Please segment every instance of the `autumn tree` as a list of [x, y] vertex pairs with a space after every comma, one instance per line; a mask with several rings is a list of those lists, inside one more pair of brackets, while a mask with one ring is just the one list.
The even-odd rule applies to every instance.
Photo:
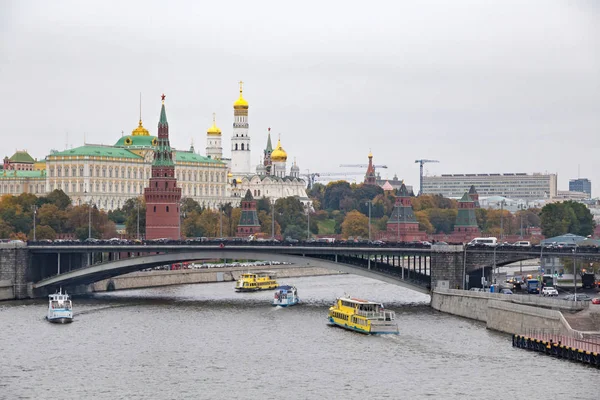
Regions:
[[358, 237], [368, 237], [369, 231], [369, 222], [368, 217], [356, 210], [354, 210], [347, 213], [342, 224], [342, 236], [347, 239], [349, 236]]

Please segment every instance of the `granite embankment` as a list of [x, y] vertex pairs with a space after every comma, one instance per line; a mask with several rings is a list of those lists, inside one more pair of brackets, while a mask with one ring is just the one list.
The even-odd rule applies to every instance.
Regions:
[[[519, 295], [506, 295], [494, 293], [486, 293], [448, 289], [435, 289], [432, 294], [431, 305], [434, 309], [451, 314], [485, 322], [488, 329], [514, 334], [524, 334], [531, 331], [540, 331], [551, 332], [572, 337], [596, 336], [600, 334], [596, 316], [590, 314], [589, 302], [578, 301], [571, 302], [555, 298], [544, 298], [539, 296]], [[589, 323], [574, 322], [583, 318]]]
[[238, 279], [240, 274], [250, 271], [268, 271], [276, 273], [277, 278], [286, 278], [312, 276], [330, 275], [342, 273], [326, 269], [307, 266], [285, 265], [272, 266], [234, 267], [176, 270], [171, 270], [139, 271], [100, 281], [90, 285], [90, 291], [97, 292], [112, 290], [133, 289], [172, 285], [221, 282], [234, 281]]

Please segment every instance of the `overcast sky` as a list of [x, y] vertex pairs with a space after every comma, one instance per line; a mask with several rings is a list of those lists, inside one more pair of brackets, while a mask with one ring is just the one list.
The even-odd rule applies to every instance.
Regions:
[[112, 144], [137, 126], [141, 91], [143, 124], [156, 136], [161, 93], [165, 93], [172, 146], [187, 149], [193, 139], [196, 149], [205, 155], [206, 135], [214, 111], [223, 134], [224, 154], [229, 157], [234, 102], [238, 94], [238, 80], [244, 80], [244, 96], [248, 102], [253, 163], [258, 163], [269, 126], [280, 137], [291, 162], [295, 156], [303, 172], [341, 172], [340, 163], [366, 163], [370, 148], [376, 163], [390, 167], [379, 170], [383, 177], [397, 175], [418, 187], [418, 158], [438, 159], [440, 164], [426, 164], [428, 174], [459, 173], [558, 172], [559, 190], [568, 188], [568, 180], [579, 175], [593, 179], [593, 195], [600, 196], [600, 1], [312, 1], [293, 2], [279, 1], [10, 1], [0, 0], [0, 103], [3, 145], [1, 157], [24, 147], [34, 157], [43, 158], [53, 149], [81, 146], [85, 137], [88, 143]]

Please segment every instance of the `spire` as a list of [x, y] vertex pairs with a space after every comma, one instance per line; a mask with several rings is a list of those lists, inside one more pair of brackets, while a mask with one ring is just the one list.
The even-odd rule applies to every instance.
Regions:
[[271, 137], [270, 133], [271, 129], [269, 126], [268, 131], [268, 138], [267, 143], [266, 150], [268, 153], [272, 153], [273, 148], [272, 147]]
[[160, 117], [158, 125], [158, 142], [154, 152], [154, 157], [153, 166], [172, 167], [174, 166], [172, 154], [172, 150], [170, 146], [168, 125], [164, 101], [165, 99], [164, 93], [161, 97], [162, 101]]
[[159, 123], [159, 127], [162, 126], [168, 126], [168, 122], [167, 121], [165, 107], [164, 103], [165, 99], [166, 96], [163, 94], [161, 95], [162, 105], [161, 110]]

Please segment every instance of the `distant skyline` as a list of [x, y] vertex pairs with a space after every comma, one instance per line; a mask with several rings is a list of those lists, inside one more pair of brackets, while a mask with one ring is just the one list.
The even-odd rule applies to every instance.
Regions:
[[143, 124], [156, 136], [161, 94], [165, 93], [172, 145], [179, 149], [188, 149], [193, 139], [195, 150], [205, 155], [206, 131], [212, 124], [213, 111], [223, 134], [224, 157], [229, 157], [233, 118], [232, 104], [238, 97], [238, 81], [244, 81], [244, 97], [248, 101], [253, 164], [259, 163], [270, 126], [275, 146], [279, 133], [290, 163], [296, 158], [302, 172], [343, 172], [338, 164], [365, 164], [370, 150], [376, 163], [390, 167], [378, 170], [383, 178], [398, 177], [418, 189], [419, 167], [415, 159], [436, 159], [441, 163], [424, 165], [428, 174], [539, 172], [558, 173], [558, 190], [568, 190], [568, 180], [580, 177], [592, 180], [592, 195], [600, 195], [600, 170], [596, 168], [600, 138], [600, 1], [410, 1], [365, 3], [356, 1], [252, 2], [234, 0], [227, 2], [101, 1], [0, 1], [0, 107], [3, 126], [1, 158], [23, 148], [38, 159], [67, 146], [82, 146], [84, 137], [88, 143], [112, 144], [137, 126], [141, 91]]

